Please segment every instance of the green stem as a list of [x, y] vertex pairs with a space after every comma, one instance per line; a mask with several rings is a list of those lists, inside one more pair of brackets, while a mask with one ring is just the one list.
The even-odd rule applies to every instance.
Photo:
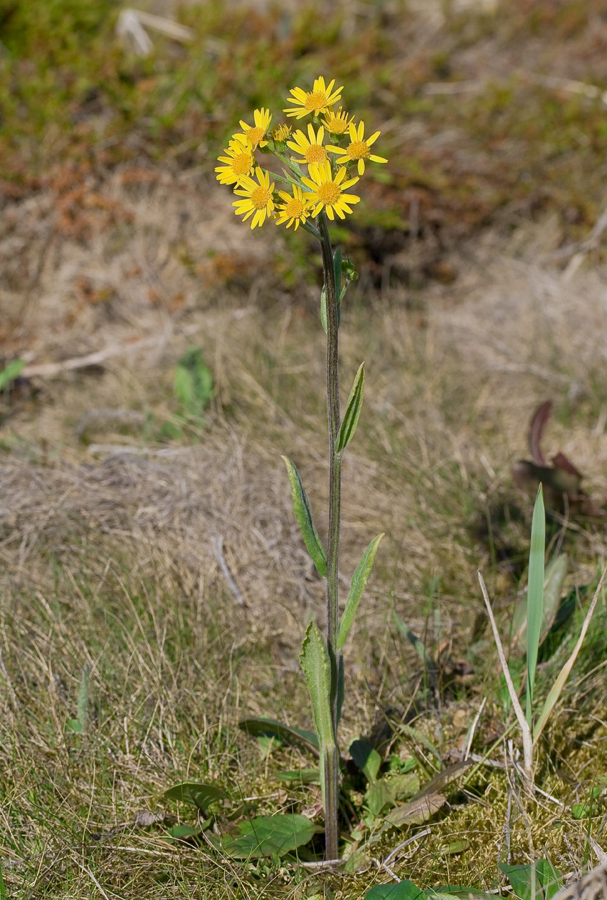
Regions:
[[339, 616], [338, 571], [340, 526], [341, 488], [341, 456], [334, 450], [340, 426], [339, 375], [338, 367], [339, 357], [338, 337], [339, 323], [338, 290], [340, 286], [336, 286], [333, 253], [325, 214], [321, 212], [316, 221], [320, 233], [326, 303], [327, 331], [326, 341], [327, 405], [330, 462], [329, 483], [329, 526], [327, 556], [326, 610], [327, 614], [327, 645], [331, 666], [331, 703], [335, 740], [335, 747], [329, 755], [325, 769], [323, 790], [325, 810], [325, 834], [327, 859], [338, 858], [338, 816], [339, 754], [337, 742], [338, 716], [338, 673], [339, 663], [337, 649], [338, 622]]

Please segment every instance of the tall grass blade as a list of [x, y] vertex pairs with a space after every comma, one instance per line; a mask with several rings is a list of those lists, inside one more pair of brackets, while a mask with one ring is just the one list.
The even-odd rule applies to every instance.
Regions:
[[584, 640], [605, 579], [607, 568], [603, 572], [582, 626], [579, 638], [569, 658], [561, 670], [544, 703], [533, 732], [533, 743], [537, 743], [544, 728], [569, 676]]
[[526, 717], [528, 725], [532, 727], [533, 694], [539, 647], [541, 638], [543, 614], [544, 570], [545, 544], [545, 514], [542, 485], [540, 484], [535, 502], [532, 521], [530, 554], [529, 559], [528, 591], [527, 600], [527, 680], [526, 703]]

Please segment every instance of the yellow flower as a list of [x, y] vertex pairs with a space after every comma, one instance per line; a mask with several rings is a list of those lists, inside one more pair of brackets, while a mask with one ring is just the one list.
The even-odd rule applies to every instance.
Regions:
[[342, 219], [352, 211], [349, 207], [360, 201], [360, 197], [343, 192], [359, 181], [358, 176], [344, 182], [346, 175], [346, 168], [340, 168], [334, 177], [332, 173], [330, 161], [309, 166], [309, 178], [303, 177], [303, 182], [311, 191], [304, 194], [304, 198], [310, 200], [314, 207], [311, 215], [316, 216], [324, 209], [327, 213], [329, 219], [334, 220], [334, 212]]
[[307, 218], [310, 214], [310, 203], [305, 199], [302, 189], [296, 185], [292, 185], [293, 194], [291, 195], [286, 192], [278, 191], [279, 195], [284, 202], [278, 209], [278, 215], [276, 215], [276, 224], [282, 224], [286, 223], [287, 228], [294, 224], [294, 231], [298, 229], [300, 223], [304, 224]]
[[246, 199], [233, 201], [236, 215], [243, 215], [243, 222], [253, 215], [251, 226], [252, 230], [258, 225], [262, 225], [267, 215], [271, 214], [274, 208], [273, 195], [275, 184], [270, 184], [270, 173], [257, 167], [255, 171], [257, 183], [248, 176], [241, 179], [239, 189], [235, 189], [234, 193]]
[[244, 135], [235, 134], [229, 143], [229, 147], [224, 152], [228, 156], [221, 156], [217, 159], [227, 165], [215, 167], [217, 180], [222, 184], [237, 184], [254, 169], [254, 160], [251, 147]]
[[300, 129], [293, 134], [293, 140], [287, 142], [287, 146], [294, 151], [302, 154], [303, 158], [299, 158], [293, 157], [295, 162], [305, 164], [315, 164], [326, 161], [328, 157], [326, 149], [322, 146], [322, 142], [324, 135], [324, 128], [320, 125], [316, 135], [312, 124], [308, 124], [308, 130], [309, 140]]
[[292, 126], [283, 124], [275, 126], [272, 130], [270, 134], [273, 140], [277, 143], [281, 143], [286, 141], [288, 137], [290, 137], [292, 130]]
[[328, 111], [323, 115], [323, 121], [326, 128], [331, 134], [338, 135], [345, 134], [348, 130], [350, 125], [353, 121], [354, 117], [347, 114], [340, 106], [336, 112]]
[[302, 118], [309, 113], [318, 114], [326, 111], [340, 99], [343, 86], [332, 92], [335, 82], [334, 78], [326, 87], [323, 76], [314, 81], [313, 91], [307, 93], [301, 88], [297, 87], [291, 90], [291, 96], [287, 98], [287, 102], [293, 102], [296, 106], [282, 110], [290, 117]]
[[345, 148], [341, 148], [328, 145], [327, 150], [341, 155], [335, 160], [338, 165], [344, 165], [353, 161], [358, 161], [358, 174], [362, 176], [365, 170], [365, 160], [369, 160], [380, 163], [387, 163], [387, 159], [371, 154], [370, 148], [381, 132], [377, 131], [366, 140], [363, 139], [364, 131], [364, 123], [360, 121], [358, 128], [353, 122], [349, 126], [349, 131], [351, 143]]
[[268, 109], [254, 110], [254, 119], [255, 125], [251, 126], [241, 120], [240, 125], [253, 150], [266, 146], [268, 142], [264, 139], [269, 128], [272, 117]]

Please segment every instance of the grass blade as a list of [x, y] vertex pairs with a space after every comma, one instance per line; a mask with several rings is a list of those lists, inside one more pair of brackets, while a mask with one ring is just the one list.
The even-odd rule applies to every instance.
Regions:
[[603, 572], [582, 626], [581, 632], [573, 651], [561, 670], [543, 705], [542, 709], [534, 729], [533, 739], [534, 745], [538, 741], [541, 734], [568, 678], [585, 638], [607, 571], [606, 567]]
[[542, 485], [540, 484], [535, 502], [532, 522], [529, 564], [527, 606], [527, 680], [526, 703], [526, 717], [528, 725], [532, 728], [532, 718], [533, 696], [539, 646], [541, 638], [543, 615], [544, 570], [545, 544], [545, 514]]

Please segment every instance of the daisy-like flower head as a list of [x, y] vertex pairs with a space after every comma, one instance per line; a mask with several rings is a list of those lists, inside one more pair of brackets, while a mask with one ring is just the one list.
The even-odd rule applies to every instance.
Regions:
[[351, 123], [353, 122], [354, 116], [349, 116], [340, 105], [336, 113], [328, 109], [323, 116], [323, 122], [328, 132], [334, 135], [342, 135], [347, 132]]
[[268, 142], [264, 139], [267, 133], [272, 117], [268, 109], [254, 110], [254, 119], [255, 125], [251, 126], [241, 120], [240, 125], [253, 150], [266, 146]]
[[312, 92], [306, 92], [301, 88], [297, 87], [291, 90], [291, 96], [287, 98], [287, 102], [293, 102], [296, 106], [282, 110], [289, 116], [301, 118], [310, 113], [317, 115], [326, 111], [340, 100], [342, 87], [333, 92], [334, 79], [326, 86], [323, 76], [315, 79]]
[[360, 201], [360, 197], [343, 192], [357, 182], [360, 178], [356, 177], [345, 181], [346, 175], [346, 168], [339, 168], [334, 177], [331, 170], [331, 162], [327, 161], [309, 166], [309, 177], [303, 177], [303, 182], [311, 191], [304, 193], [304, 198], [310, 200], [313, 207], [311, 215], [316, 216], [324, 209], [331, 220], [333, 220], [335, 212], [341, 219], [345, 219], [345, 213], [352, 213], [351, 206]]
[[227, 156], [221, 156], [217, 159], [226, 165], [215, 167], [217, 180], [222, 184], [239, 184], [245, 176], [249, 176], [254, 167], [254, 160], [251, 146], [243, 134], [235, 134], [229, 143], [229, 147], [223, 151]]
[[321, 145], [324, 137], [324, 127], [320, 126], [316, 134], [313, 125], [309, 123], [308, 128], [308, 139], [300, 129], [293, 134], [293, 141], [287, 141], [287, 146], [292, 150], [302, 154], [302, 158], [292, 157], [295, 162], [303, 164], [316, 164], [328, 160], [328, 155], [326, 149]]
[[292, 130], [292, 126], [283, 124], [275, 126], [270, 133], [271, 138], [277, 143], [281, 143], [286, 141], [290, 137]]
[[241, 179], [239, 188], [233, 190], [235, 194], [244, 198], [233, 202], [236, 215], [243, 215], [243, 222], [253, 215], [251, 226], [252, 230], [258, 225], [262, 225], [267, 215], [271, 214], [274, 208], [273, 195], [275, 184], [270, 184], [270, 173], [256, 166], [255, 173], [257, 182], [252, 178], [247, 176]]
[[340, 165], [344, 165], [354, 161], [358, 161], [358, 175], [363, 176], [365, 169], [365, 160], [369, 160], [380, 163], [387, 163], [387, 159], [371, 154], [370, 148], [381, 132], [377, 131], [366, 140], [364, 138], [364, 123], [360, 122], [357, 127], [353, 122], [349, 126], [349, 133], [351, 142], [347, 147], [343, 148], [328, 146], [327, 149], [340, 155], [335, 161]]
[[295, 185], [291, 186], [293, 191], [292, 195], [282, 191], [277, 192], [284, 203], [278, 207], [275, 219], [277, 224], [282, 224], [286, 223], [287, 228], [294, 224], [294, 230], [296, 231], [300, 224], [304, 224], [311, 213], [311, 204], [305, 198], [301, 187]]

